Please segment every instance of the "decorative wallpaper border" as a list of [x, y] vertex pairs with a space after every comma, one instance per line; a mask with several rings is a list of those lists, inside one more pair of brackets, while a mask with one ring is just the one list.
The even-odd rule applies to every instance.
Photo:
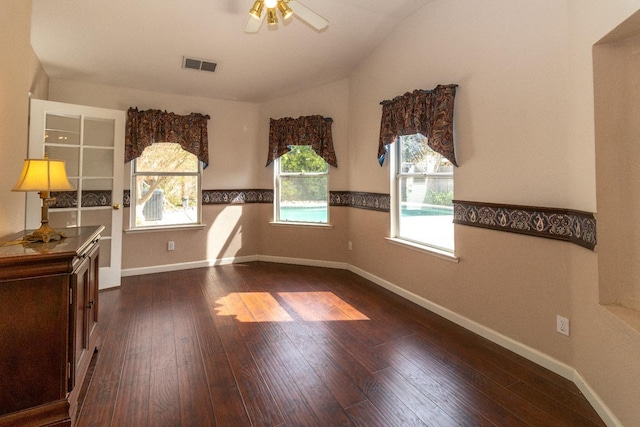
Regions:
[[249, 190], [202, 190], [202, 205], [225, 204], [263, 203], [273, 203], [274, 199], [274, 195], [273, 190], [255, 189]]
[[338, 191], [330, 191], [330, 206], [343, 206], [385, 212], [390, 212], [390, 195], [386, 194], [360, 192]]
[[[258, 203], [274, 203], [274, 192], [270, 189], [253, 189], [251, 190], [202, 190], [202, 205], [231, 204]], [[390, 196], [387, 194], [356, 192], [340, 191], [330, 191], [330, 205], [352, 207], [386, 212], [390, 212]], [[125, 190], [123, 200], [124, 207], [130, 207], [130, 190]]]
[[112, 196], [111, 191], [83, 191], [82, 196], [81, 202], [83, 207], [109, 206], [113, 205], [112, 204]]
[[593, 250], [597, 244], [596, 231], [596, 220], [594, 214], [580, 211], [564, 209], [511, 205], [454, 200], [454, 223], [540, 237], [568, 241]]
[[[202, 205], [229, 204], [260, 203], [273, 203], [273, 190], [264, 190], [256, 189], [254, 190], [202, 190]], [[124, 207], [130, 207], [131, 203], [131, 194], [130, 190], [124, 190], [123, 203]]]
[[[593, 213], [564, 209], [513, 205], [454, 200], [454, 223], [464, 225], [567, 241], [593, 250], [597, 244], [596, 231], [596, 219]], [[272, 189], [251, 189], [247, 190], [202, 190], [202, 205], [261, 203], [274, 203], [274, 193]], [[378, 193], [339, 191], [330, 191], [330, 206], [342, 206], [390, 213], [390, 195]], [[111, 206], [111, 196], [110, 192], [92, 191], [83, 192], [82, 206]], [[76, 207], [75, 192], [62, 192], [53, 194], [57, 199], [55, 208]], [[123, 207], [130, 207], [130, 190], [124, 190]]]
[[[111, 206], [112, 202], [111, 191], [100, 191], [86, 190], [82, 192], [81, 205], [83, 207]], [[55, 203], [51, 208], [72, 208], [77, 206], [77, 191], [67, 191], [65, 192], [52, 192], [51, 196], [56, 198]]]

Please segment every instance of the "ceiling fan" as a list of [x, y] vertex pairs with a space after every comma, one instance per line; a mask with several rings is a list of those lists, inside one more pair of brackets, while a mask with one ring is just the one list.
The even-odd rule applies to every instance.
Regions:
[[[294, 15], [318, 30], [322, 30], [328, 26], [327, 20], [296, 0], [255, 0], [253, 7], [249, 12], [250, 16], [246, 25], [244, 31], [248, 33], [253, 33], [258, 32], [266, 16], [269, 25], [274, 25], [278, 23], [277, 10], [279, 10], [284, 21]], [[266, 13], [263, 12], [266, 7]]]

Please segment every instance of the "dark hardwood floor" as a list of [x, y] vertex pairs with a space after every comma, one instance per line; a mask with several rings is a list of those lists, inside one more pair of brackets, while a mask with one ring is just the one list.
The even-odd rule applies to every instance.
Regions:
[[78, 419], [77, 426], [316, 426], [329, 427], [346, 425], [365, 426], [600, 426], [605, 425], [573, 383], [385, 290], [348, 271], [258, 262], [124, 278], [120, 289], [100, 292], [100, 326], [104, 342], [91, 367], [92, 375]]

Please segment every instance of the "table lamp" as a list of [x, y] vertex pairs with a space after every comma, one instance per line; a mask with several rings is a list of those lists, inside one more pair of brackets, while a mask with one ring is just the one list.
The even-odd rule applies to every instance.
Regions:
[[18, 181], [11, 191], [38, 191], [42, 201], [41, 216], [41, 227], [29, 235], [25, 236], [25, 240], [33, 242], [35, 241], [46, 242], [60, 240], [65, 237], [64, 233], [52, 229], [48, 224], [48, 213], [49, 207], [55, 203], [55, 198], [50, 197], [50, 191], [70, 191], [74, 190], [67, 177], [64, 160], [57, 160], [49, 159], [45, 153], [44, 159], [25, 159], [22, 173]]

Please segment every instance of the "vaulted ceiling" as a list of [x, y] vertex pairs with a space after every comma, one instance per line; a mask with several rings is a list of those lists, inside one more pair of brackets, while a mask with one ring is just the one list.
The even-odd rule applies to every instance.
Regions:
[[[277, 26], [268, 26], [265, 21], [257, 34], [243, 32], [254, 0], [33, 0], [32, 15], [32, 46], [50, 78], [220, 99], [258, 102], [347, 77], [376, 46], [411, 14], [432, 0], [300, 0], [303, 4], [328, 20], [330, 26], [319, 32], [295, 16], [284, 22], [279, 14]], [[181, 68], [185, 56], [218, 63], [214, 73]]]

